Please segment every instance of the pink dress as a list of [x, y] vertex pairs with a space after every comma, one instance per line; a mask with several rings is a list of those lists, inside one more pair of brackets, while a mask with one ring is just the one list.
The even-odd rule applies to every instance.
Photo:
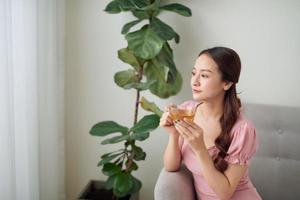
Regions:
[[[250, 121], [244, 118], [242, 114], [241, 114], [231, 131], [231, 137], [232, 139], [231, 144], [227, 152], [229, 154], [224, 158], [229, 164], [248, 165], [251, 158], [255, 153], [257, 149], [257, 144], [255, 128]], [[181, 150], [182, 157], [182, 161], [188, 169], [192, 172], [194, 180], [195, 189], [197, 194], [198, 199], [205, 200], [215, 200], [219, 199], [215, 193], [206, 181], [198, 165], [196, 157], [186, 141], [184, 141]], [[248, 173], [248, 168], [244, 175], [241, 179], [234, 193], [231, 198], [231, 200], [260, 200], [261, 198], [257, 192], [250, 179]], [[188, 107], [195, 109], [199, 103], [194, 101], [187, 101], [182, 104], [179, 107], [185, 108]], [[219, 151], [215, 146], [208, 149], [208, 153], [212, 156], [216, 155]]]

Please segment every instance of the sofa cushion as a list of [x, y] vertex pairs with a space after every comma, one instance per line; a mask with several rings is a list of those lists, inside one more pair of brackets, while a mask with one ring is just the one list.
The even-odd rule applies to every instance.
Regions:
[[258, 151], [252, 160], [250, 167], [250, 176], [253, 183], [256, 187], [263, 199], [271, 200], [275, 199], [300, 199], [300, 108], [281, 106], [277, 106], [257, 104], [246, 104], [243, 110], [247, 118], [251, 120], [255, 126], [259, 144]]

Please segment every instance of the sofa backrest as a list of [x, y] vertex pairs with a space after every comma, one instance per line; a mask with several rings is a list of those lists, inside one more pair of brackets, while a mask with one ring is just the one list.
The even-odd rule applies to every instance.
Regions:
[[259, 147], [258, 151], [252, 160], [250, 167], [250, 176], [253, 183], [262, 197], [267, 200], [287, 200], [300, 199], [300, 108], [293, 107], [277, 106], [257, 104], [245, 104], [243, 111], [246, 117], [254, 123], [259, 141]]

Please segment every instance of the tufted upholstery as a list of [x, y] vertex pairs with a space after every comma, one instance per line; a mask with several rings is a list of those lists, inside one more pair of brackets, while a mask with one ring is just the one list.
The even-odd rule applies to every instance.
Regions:
[[253, 158], [250, 169], [250, 176], [259, 193], [262, 195], [263, 199], [286, 199], [290, 200], [295, 199], [300, 199], [300, 108], [252, 104], [247, 104], [244, 110], [246, 116], [253, 121], [257, 131], [257, 135], [260, 143], [258, 151], [255, 157]]
[[[250, 177], [263, 199], [268, 200], [296, 200], [300, 199], [300, 108], [257, 104], [246, 104], [242, 111], [255, 125], [259, 142], [259, 149], [258, 151], [252, 160], [250, 167]], [[162, 170], [155, 187], [155, 200], [168, 200], [168, 198], [161, 198], [163, 193], [165, 193], [169, 191], [160, 189], [167, 185], [168, 185], [169, 176], [172, 174], [172, 186], [174, 186], [174, 178], [178, 172], [173, 173]], [[191, 182], [189, 182], [185, 187], [193, 187]], [[177, 176], [177, 182], [180, 182], [182, 176]], [[172, 196], [177, 196], [173, 192], [177, 190], [173, 189]], [[184, 187], [178, 183], [179, 188]], [[184, 200], [192, 200], [192, 198], [186, 199]]]

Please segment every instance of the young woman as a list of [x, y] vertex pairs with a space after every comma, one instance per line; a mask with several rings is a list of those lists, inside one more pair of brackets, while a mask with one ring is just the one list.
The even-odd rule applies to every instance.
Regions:
[[192, 73], [191, 81], [191, 85], [193, 96], [193, 100], [185, 102], [178, 107], [183, 108], [192, 108], [195, 112], [195, 116], [193, 122], [186, 120], [182, 120], [173, 122], [170, 117], [170, 110], [173, 105], [166, 106], [166, 110], [162, 116], [160, 122], [160, 126], [164, 128], [169, 134], [169, 141], [164, 154], [164, 166], [166, 171], [175, 171], [179, 169], [182, 163], [192, 172], [198, 199], [205, 200], [227, 199], [236, 200], [257, 200], [261, 199], [255, 188], [252, 184], [249, 178], [248, 171], [249, 162], [251, 158], [255, 153], [257, 148], [257, 143], [255, 129], [252, 123], [244, 117], [240, 111], [241, 105], [236, 93], [236, 83], [238, 82], [241, 69], [241, 64], [239, 56], [234, 50], [223, 47], [215, 47], [201, 52], [196, 60]]

